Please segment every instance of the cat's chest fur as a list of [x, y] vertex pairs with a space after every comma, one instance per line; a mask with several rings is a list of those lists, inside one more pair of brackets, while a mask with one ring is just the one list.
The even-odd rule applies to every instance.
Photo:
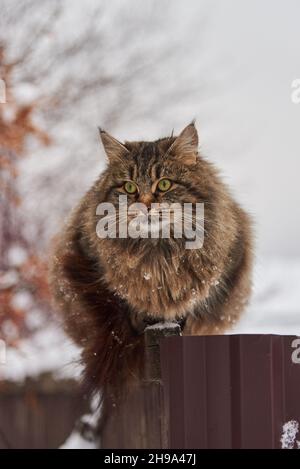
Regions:
[[193, 268], [184, 256], [172, 256], [167, 260], [161, 256], [157, 256], [154, 252], [145, 258], [133, 255], [121, 255], [117, 252], [108, 254], [102, 251], [102, 263], [104, 270], [104, 279], [109, 288], [115, 294], [126, 300], [135, 311], [148, 314], [155, 317], [163, 317], [167, 319], [183, 316], [188, 312], [192, 311], [197, 303], [207, 295], [207, 288], [204, 282], [200, 280], [195, 274]]

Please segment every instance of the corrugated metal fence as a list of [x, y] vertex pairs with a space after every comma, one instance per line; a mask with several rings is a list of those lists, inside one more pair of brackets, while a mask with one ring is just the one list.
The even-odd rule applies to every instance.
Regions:
[[[297, 431], [300, 421], [300, 339], [292, 336], [260, 335], [243, 335], [196, 337], [180, 337], [178, 326], [163, 328], [151, 328], [145, 331], [146, 352], [145, 378], [142, 384], [125, 397], [122, 403], [109, 409], [109, 418], [102, 430], [101, 443], [102, 448], [170, 448], [174, 449], [221, 448], [280, 448], [282, 444], [288, 447], [300, 447], [300, 435]], [[4, 383], [0, 384], [0, 448], [54, 448], [60, 446], [73, 429], [75, 422], [89, 407], [80, 393], [78, 386], [72, 381], [56, 381], [50, 376], [45, 375], [36, 380], [27, 380], [26, 384]]]
[[[107, 448], [255, 448], [280, 448], [284, 432], [283, 426], [289, 422], [295, 429], [300, 421], [300, 355], [300, 340], [291, 336], [261, 335], [234, 335], [230, 336], [188, 337], [170, 337], [162, 339], [160, 347], [160, 359], [161, 373], [155, 377], [148, 378], [141, 388], [135, 390], [118, 409], [112, 410], [111, 418], [103, 432], [102, 445]], [[288, 439], [284, 443], [297, 448], [297, 438], [300, 442], [300, 434], [291, 443]]]

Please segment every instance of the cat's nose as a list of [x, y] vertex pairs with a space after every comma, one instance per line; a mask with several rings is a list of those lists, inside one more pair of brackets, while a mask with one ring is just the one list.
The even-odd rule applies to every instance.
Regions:
[[148, 212], [151, 208], [151, 206], [153, 199], [151, 194], [141, 194], [139, 197], [139, 202], [144, 204], [147, 208]]

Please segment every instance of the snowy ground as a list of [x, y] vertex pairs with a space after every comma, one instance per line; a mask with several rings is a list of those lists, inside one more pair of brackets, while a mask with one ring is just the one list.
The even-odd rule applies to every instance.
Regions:
[[6, 352], [6, 359], [4, 364], [0, 364], [0, 379], [22, 382], [27, 376], [34, 377], [45, 372], [54, 372], [55, 377], [60, 378], [79, 378], [80, 374], [79, 355], [79, 350], [65, 335], [54, 323], [36, 333], [30, 339], [22, 340], [17, 348], [9, 348]]
[[254, 273], [254, 290], [251, 303], [246, 313], [236, 327], [234, 332], [239, 333], [268, 333], [294, 335], [300, 335], [300, 258], [291, 259], [284, 258], [258, 259]]

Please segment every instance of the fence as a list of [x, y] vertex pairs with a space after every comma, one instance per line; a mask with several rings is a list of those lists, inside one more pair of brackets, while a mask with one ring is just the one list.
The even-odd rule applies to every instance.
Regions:
[[164, 332], [154, 334], [155, 345], [153, 345], [153, 331], [148, 331], [146, 339], [148, 343], [148, 363], [145, 382], [128, 397], [120, 408], [111, 409], [111, 417], [102, 433], [102, 447], [108, 448], [264, 448], [297, 447], [300, 414], [300, 363], [299, 354], [300, 339], [289, 336], [263, 335], [246, 335], [191, 337], [165, 337], [159, 346], [159, 342]]
[[[125, 397], [121, 405], [109, 409], [109, 418], [102, 430], [101, 448], [169, 448], [173, 449], [208, 448], [295, 448], [300, 446], [299, 422], [300, 416], [300, 339], [292, 336], [260, 335], [246, 335], [191, 337], [180, 337], [179, 325], [162, 329], [155, 327], [145, 331], [146, 356], [144, 382]], [[77, 419], [90, 409], [80, 393], [77, 383], [68, 380], [57, 381], [50, 375], [44, 375], [35, 380], [29, 378], [23, 386], [16, 383], [0, 383], [0, 448], [55, 448], [60, 446], [71, 432]]]
[[80, 392], [77, 383], [71, 380], [54, 380], [51, 374], [44, 374], [35, 379], [28, 379], [23, 384], [4, 382], [0, 383], [0, 449], [19, 448], [57, 448], [64, 442], [71, 432], [77, 419], [89, 409]]

